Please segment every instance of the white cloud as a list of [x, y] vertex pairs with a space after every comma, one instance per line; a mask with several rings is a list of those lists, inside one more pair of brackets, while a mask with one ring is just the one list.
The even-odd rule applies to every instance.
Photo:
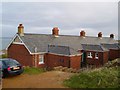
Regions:
[[47, 3], [41, 2], [37, 3], [33, 3], [27, 2], [29, 3], [3, 3], [3, 24], [8, 25], [15, 26], [12, 28], [4, 27], [3, 29], [5, 33], [3, 34], [7, 35], [7, 30], [11, 30], [12, 29], [11, 35], [16, 32], [17, 29], [16, 29], [19, 23], [23, 23], [25, 27], [25, 32], [29, 32], [36, 33], [36, 32], [43, 33], [51, 33], [51, 28], [55, 26], [58, 26], [60, 29], [60, 33], [62, 34], [79, 35], [80, 29], [81, 28], [85, 28], [89, 36], [96, 36], [99, 31], [101, 31], [106, 34], [104, 35], [106, 36], [110, 33], [117, 33], [118, 25], [117, 26], [118, 18], [118, 9], [117, 11], [118, 6], [117, 3], [115, 3], [109, 2], [111, 3], [105, 2], [96, 3], [94, 2], [83, 2], [75, 3], [56, 2], [52, 3], [46, 2]]
[[118, 2], [120, 0], [19, 0], [21, 1], [17, 0], [2, 0], [2, 2]]
[[39, 34], [37, 33], [46, 34], [51, 34], [52, 28], [53, 27], [27, 27], [29, 28], [25, 29], [25, 33], [34, 33]]

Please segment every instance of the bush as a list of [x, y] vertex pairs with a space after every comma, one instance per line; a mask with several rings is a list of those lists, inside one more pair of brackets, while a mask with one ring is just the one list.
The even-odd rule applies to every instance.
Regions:
[[[111, 65], [114, 64], [118, 61], [116, 60], [114, 61], [113, 61], [106, 67], [107, 66], [98, 69], [87, 72], [84, 71], [79, 74], [77, 74], [73, 76], [69, 79], [64, 81], [64, 82], [63, 84], [68, 87], [73, 88], [116, 88], [120, 87], [119, 82], [120, 75], [119, 77], [120, 70], [119, 72], [118, 68], [119, 70], [119, 66], [115, 66]], [[109, 66], [111, 67], [108, 67]]]
[[2, 54], [1, 56], [0, 54], [0, 58], [7, 58], [7, 54]]
[[120, 58], [117, 58], [117, 59], [110, 61], [103, 66], [110, 68], [108, 67], [120, 66]]

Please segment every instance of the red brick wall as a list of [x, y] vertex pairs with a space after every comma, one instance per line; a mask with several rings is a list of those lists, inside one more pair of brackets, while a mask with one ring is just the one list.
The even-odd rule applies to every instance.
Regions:
[[91, 52], [93, 57], [92, 58], [88, 58], [86, 54], [86, 60], [87, 64], [99, 66], [101, 63], [101, 58], [102, 60], [101, 56], [102, 58], [101, 53], [98, 53], [98, 59], [95, 58], [95, 52], [91, 51], [87, 51], [86, 53]]
[[15, 44], [11, 44], [8, 49], [8, 57], [11, 58], [15, 59], [19, 62], [24, 66], [33, 66], [33, 58], [31, 54], [30, 56], [30, 54], [27, 50], [24, 45]]
[[46, 66], [50, 68], [52, 68], [58, 66], [69, 67], [77, 69], [80, 69], [81, 61], [81, 56], [74, 56], [70, 57], [66, 56], [62, 56], [53, 54], [48, 53], [50, 54], [46, 54], [47, 59], [46, 62]]
[[48, 68], [52, 68], [58, 66], [70, 67], [69, 66], [69, 60], [70, 58], [66, 56], [62, 56], [53, 54], [46, 54], [46, 56], [45, 56], [47, 60], [46, 59], [46, 64]]
[[120, 58], [120, 50], [110, 49], [109, 54], [109, 59], [112, 60], [118, 58]]
[[[35, 56], [34, 54], [34, 61], [36, 56], [37, 60], [37, 67], [43, 67], [52, 68], [58, 66], [69, 67], [77, 69], [80, 69], [81, 61], [81, 56], [73, 56], [71, 57], [58, 55], [52, 54], [48, 53], [50, 54], [44, 54], [44, 64], [39, 64], [39, 54]], [[34, 64], [36, 67], [35, 63]]]
[[76, 69], [80, 69], [81, 67], [81, 56], [73, 56], [71, 57], [70, 58], [70, 67]]
[[44, 54], [44, 62], [43, 64], [39, 64], [39, 55], [41, 54], [35, 54], [31, 55], [25, 47], [24, 45], [15, 44], [11, 44], [9, 48], [8, 49], [8, 57], [11, 58], [15, 59], [19, 62], [24, 66], [30, 66], [43, 67], [47, 67], [52, 68], [58, 66], [70, 67], [78, 69], [80, 68], [80, 64], [81, 62], [80, 63], [81, 57], [79, 56], [72, 56], [74, 57], [63, 56], [52, 54]]
[[103, 53], [103, 64], [107, 63], [109, 58], [109, 52], [107, 51]]
[[93, 58], [88, 58], [86, 55], [86, 60], [87, 64], [94, 65], [97, 67], [98, 67], [102, 65], [108, 61], [108, 52], [98, 52], [98, 59], [95, 58], [95, 53], [97, 52], [90, 51], [85, 52], [87, 53], [88, 52], [92, 52]]
[[[34, 64], [33, 65], [41, 68], [45, 68], [46, 67], [47, 59], [46, 54], [41, 54], [42, 55], [44, 56], [44, 63], [40, 64], [39, 65], [39, 61], [40, 57], [39, 59], [40, 55], [40, 54], [34, 54], [33, 57], [34, 63], [33, 61]], [[36, 59], [36, 63], [35, 65], [35, 61]]]

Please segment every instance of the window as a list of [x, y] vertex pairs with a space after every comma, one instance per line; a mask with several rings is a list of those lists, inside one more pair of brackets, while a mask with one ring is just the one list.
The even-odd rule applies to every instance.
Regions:
[[60, 62], [63, 63], [64, 63], [64, 59], [60, 59]]
[[39, 58], [39, 64], [43, 64], [44, 62], [44, 55], [40, 55]]
[[15, 44], [23, 44], [23, 43], [18, 36], [17, 36], [12, 43]]
[[95, 58], [98, 59], [98, 53], [95, 53]]
[[92, 52], [88, 52], [87, 55], [88, 58], [92, 58]]

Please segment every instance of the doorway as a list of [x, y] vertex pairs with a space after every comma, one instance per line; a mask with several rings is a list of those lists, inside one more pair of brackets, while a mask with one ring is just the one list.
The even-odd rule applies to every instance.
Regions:
[[81, 68], [86, 67], [86, 52], [84, 50], [81, 58]]

